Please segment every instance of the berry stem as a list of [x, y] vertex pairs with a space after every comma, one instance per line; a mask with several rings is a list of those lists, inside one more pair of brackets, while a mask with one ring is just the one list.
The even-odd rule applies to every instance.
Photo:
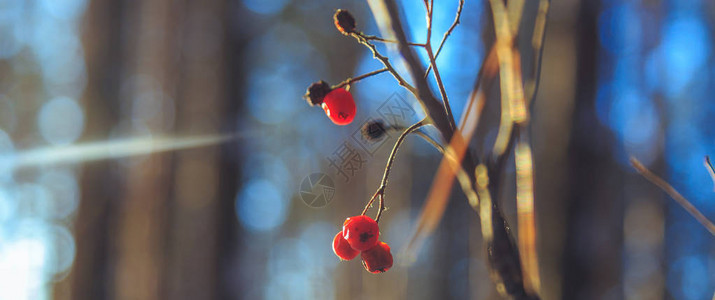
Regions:
[[380, 74], [389, 70], [388, 68], [384, 68], [377, 70], [355, 77], [349, 78], [340, 83], [336, 85], [331, 87], [333, 89], [341, 88], [345, 86], [359, 81], [366, 78], [376, 75]]
[[388, 159], [380, 185], [375, 193], [371, 198], [365, 207], [361, 215], [365, 215], [370, 206], [372, 205], [375, 199], [379, 197], [379, 209], [377, 215], [375, 219], [378, 223], [382, 213], [385, 209], [384, 200], [384, 194], [387, 184], [389, 175], [396, 156], [398, 150], [402, 143], [408, 135], [426, 124], [426, 120], [423, 119], [404, 130], [395, 143]]

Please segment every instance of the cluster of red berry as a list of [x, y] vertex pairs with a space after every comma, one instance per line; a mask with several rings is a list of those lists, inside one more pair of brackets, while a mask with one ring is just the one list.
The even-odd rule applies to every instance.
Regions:
[[[370, 273], [383, 273], [393, 266], [393, 259], [389, 245], [378, 240], [379, 234], [379, 227], [377, 222], [369, 217], [365, 216], [363, 211], [363, 215], [350, 217], [345, 220], [342, 231], [337, 233], [333, 241], [333, 251], [341, 260], [352, 260], [360, 254], [364, 268]], [[353, 97], [348, 90], [352, 82], [377, 74], [385, 70], [382, 70], [347, 80], [335, 86], [331, 86], [326, 82], [321, 80], [310, 85], [305, 96], [309, 105], [314, 106], [321, 106], [331, 121], [337, 125], [346, 125], [352, 122], [356, 113], [356, 106]], [[344, 35], [356, 34], [355, 28], [356, 24], [355, 20], [348, 11], [339, 9], [334, 16], [335, 27]], [[367, 138], [377, 139], [385, 132], [385, 125], [381, 122], [370, 122], [361, 130]]]
[[342, 231], [338, 232], [333, 241], [333, 251], [341, 260], [351, 260], [360, 254], [364, 268], [369, 272], [374, 273], [381, 273], [390, 269], [393, 264], [393, 258], [388, 244], [378, 240], [379, 236], [379, 227], [376, 221], [369, 217], [364, 215], [350, 217], [345, 220]]

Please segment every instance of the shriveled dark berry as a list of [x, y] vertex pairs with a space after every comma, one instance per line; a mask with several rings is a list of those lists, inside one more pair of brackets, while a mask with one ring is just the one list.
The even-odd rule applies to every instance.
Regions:
[[375, 141], [380, 139], [385, 136], [386, 132], [386, 126], [382, 120], [376, 120], [365, 123], [361, 129], [361, 133], [364, 138], [369, 141]]
[[315, 82], [310, 85], [307, 90], [305, 97], [311, 106], [318, 105], [322, 104], [325, 96], [332, 91], [330, 86], [327, 82], [320, 80], [322, 81]]
[[335, 13], [333, 17], [336, 28], [344, 35], [348, 35], [351, 33], [355, 32], [356, 22], [354, 18], [349, 11], [342, 9], [338, 9]]

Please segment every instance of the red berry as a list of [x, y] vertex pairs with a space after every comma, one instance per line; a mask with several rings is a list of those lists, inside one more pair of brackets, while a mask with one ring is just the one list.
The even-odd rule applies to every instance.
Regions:
[[342, 88], [337, 88], [328, 93], [323, 100], [322, 107], [329, 118], [337, 125], [346, 125], [352, 122], [355, 116], [356, 110], [356, 106], [352, 96], [348, 91]]
[[356, 257], [360, 252], [352, 248], [344, 238], [341, 230], [334, 238], [333, 243], [333, 250], [336, 255], [342, 260], [350, 260]]
[[371, 218], [367, 216], [361, 215], [347, 218], [344, 223], [342, 232], [344, 237], [353, 249], [360, 251], [364, 251], [373, 247], [378, 242], [379, 232], [378, 224]]
[[392, 267], [393, 263], [393, 258], [390, 249], [389, 245], [383, 242], [378, 242], [375, 246], [361, 253], [362, 263], [364, 267], [368, 272], [375, 273], [380, 273], [384, 272], [388, 270]]

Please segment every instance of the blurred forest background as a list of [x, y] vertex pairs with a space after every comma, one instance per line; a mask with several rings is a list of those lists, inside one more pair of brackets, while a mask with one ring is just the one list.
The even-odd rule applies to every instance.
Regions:
[[[351, 87], [359, 107], [356, 119], [350, 126], [333, 126], [319, 108], [310, 108], [301, 98], [310, 82], [324, 79], [332, 84], [382, 67], [366, 49], [335, 31], [331, 17], [337, 7], [351, 10], [365, 33], [379, 34], [366, 2], [316, 0], [150, 0], [0, 0], [0, 299], [442, 299], [499, 299], [486, 269], [477, 217], [457, 188], [441, 225], [412, 264], [406, 264], [397, 251], [405, 245], [440, 159], [440, 153], [413, 137], [399, 153], [387, 192], [388, 210], [383, 217], [381, 238], [391, 244], [398, 264], [383, 275], [365, 273], [359, 261], [339, 262], [329, 245], [345, 217], [358, 214], [378, 185], [395, 133], [370, 149], [362, 148], [355, 134], [366, 120], [390, 117], [405, 126], [421, 119], [418, 104], [387, 73], [364, 80]], [[674, 185], [710, 219], [715, 219], [715, 193], [702, 159], [705, 154], [715, 155], [715, 1], [701, 0], [553, 0], [548, 19], [540, 87], [533, 109], [532, 133], [540, 262], [544, 299], [710, 299], [715, 291], [715, 239], [680, 207], [629, 168], [628, 156], [633, 155]], [[437, 60], [456, 116], [460, 116], [486, 51], [483, 38], [489, 11], [486, 1], [466, 1], [460, 23]], [[237, 138], [219, 145], [87, 162], [70, 154], [83, 145], [104, 145], [109, 157], [106, 142], [134, 138], [203, 136], [234, 133]], [[333, 180], [336, 192], [326, 205], [307, 204], [300, 191], [303, 179], [318, 172]], [[423, 2], [399, 0], [415, 43], [426, 35]], [[453, 21], [458, 1], [435, 1], [434, 44]], [[361, 156], [348, 172], [330, 163], [346, 147]], [[514, 195], [504, 195], [502, 201], [507, 218], [515, 224]], [[385, 103], [405, 104], [399, 114], [386, 108]]]

